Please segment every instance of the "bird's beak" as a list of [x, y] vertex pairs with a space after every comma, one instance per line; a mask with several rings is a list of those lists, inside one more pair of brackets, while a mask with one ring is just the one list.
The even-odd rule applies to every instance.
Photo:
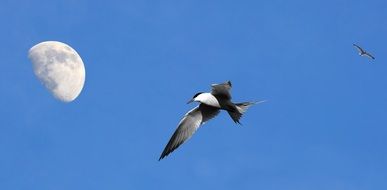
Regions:
[[189, 104], [193, 102], [195, 100], [193, 99], [190, 100], [186, 103]]

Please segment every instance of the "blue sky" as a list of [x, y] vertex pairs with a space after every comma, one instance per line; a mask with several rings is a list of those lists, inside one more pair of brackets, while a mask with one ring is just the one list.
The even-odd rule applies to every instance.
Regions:
[[[0, 64], [0, 189], [8, 190], [29, 189], [35, 190], [134, 189], [238, 189], [292, 190], [327, 189], [375, 190], [387, 188], [387, 116], [387, 71], [385, 47], [387, 28], [387, 0], [357, 1], [349, 0], [311, 1], [305, 0], [285, 1], [281, 0], [261, 1], [82, 1], [75, 0], [57, 1], [15, 1], [5, 0], [0, 2], [1, 43], [0, 54], [3, 59]], [[27, 53], [32, 46], [45, 40], [55, 40], [70, 44], [81, 56], [86, 66], [86, 82], [82, 93], [74, 102], [67, 104], [55, 100], [35, 77]], [[233, 81], [233, 101], [239, 101], [268, 99], [268, 102], [250, 108], [242, 120], [243, 126], [235, 125], [225, 112], [207, 123], [187, 142], [160, 163], [158, 157], [184, 114], [194, 106], [185, 104], [196, 92], [209, 90], [211, 83], [219, 83], [227, 80]], [[358, 56], [351, 43], [357, 43], [376, 56], [374, 61]]]

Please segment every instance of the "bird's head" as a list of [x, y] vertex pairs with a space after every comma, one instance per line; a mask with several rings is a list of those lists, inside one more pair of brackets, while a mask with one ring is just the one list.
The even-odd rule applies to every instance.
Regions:
[[205, 92], [198, 92], [200, 93], [196, 93], [192, 98], [192, 99], [187, 102], [187, 104], [194, 102], [194, 101], [199, 102], [201, 101], [201, 96], [199, 96]]

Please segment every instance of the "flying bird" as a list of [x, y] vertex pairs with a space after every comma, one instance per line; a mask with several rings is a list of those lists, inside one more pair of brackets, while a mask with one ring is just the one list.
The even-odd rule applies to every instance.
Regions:
[[358, 51], [360, 56], [365, 56], [372, 59], [375, 59], [371, 54], [367, 52], [362, 48], [359, 46], [355, 44], [353, 44], [354, 48], [355, 46]]
[[221, 110], [226, 110], [234, 122], [240, 124], [239, 120], [249, 107], [254, 104], [263, 102], [265, 101], [255, 102], [251, 102], [233, 103], [231, 100], [231, 96], [230, 91], [232, 86], [230, 81], [219, 84], [212, 84], [212, 90], [210, 93], [206, 92], [200, 92], [194, 95], [192, 99], [186, 104], [193, 102], [199, 102], [200, 104], [185, 114], [163, 151], [159, 159], [159, 161], [171, 153], [192, 136], [201, 125], [218, 115]]

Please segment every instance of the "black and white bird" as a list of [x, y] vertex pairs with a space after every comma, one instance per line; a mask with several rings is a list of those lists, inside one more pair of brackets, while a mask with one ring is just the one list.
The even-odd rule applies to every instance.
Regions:
[[240, 124], [239, 120], [249, 107], [254, 104], [264, 102], [264, 101], [257, 102], [253, 102], [233, 103], [231, 99], [230, 91], [232, 86], [230, 81], [219, 84], [212, 84], [212, 89], [211, 93], [206, 92], [202, 92], [195, 94], [191, 100], [187, 103], [196, 102], [201, 103], [196, 107], [191, 110], [187, 113], [185, 115], [178, 125], [177, 129], [176, 129], [162, 153], [159, 159], [160, 161], [162, 159], [172, 152], [192, 136], [201, 125], [213, 118], [222, 110], [226, 110], [234, 122]]
[[367, 52], [362, 48], [359, 46], [355, 44], [352, 45], [358, 50], [360, 56], [365, 56], [372, 59], [375, 59], [371, 54]]

